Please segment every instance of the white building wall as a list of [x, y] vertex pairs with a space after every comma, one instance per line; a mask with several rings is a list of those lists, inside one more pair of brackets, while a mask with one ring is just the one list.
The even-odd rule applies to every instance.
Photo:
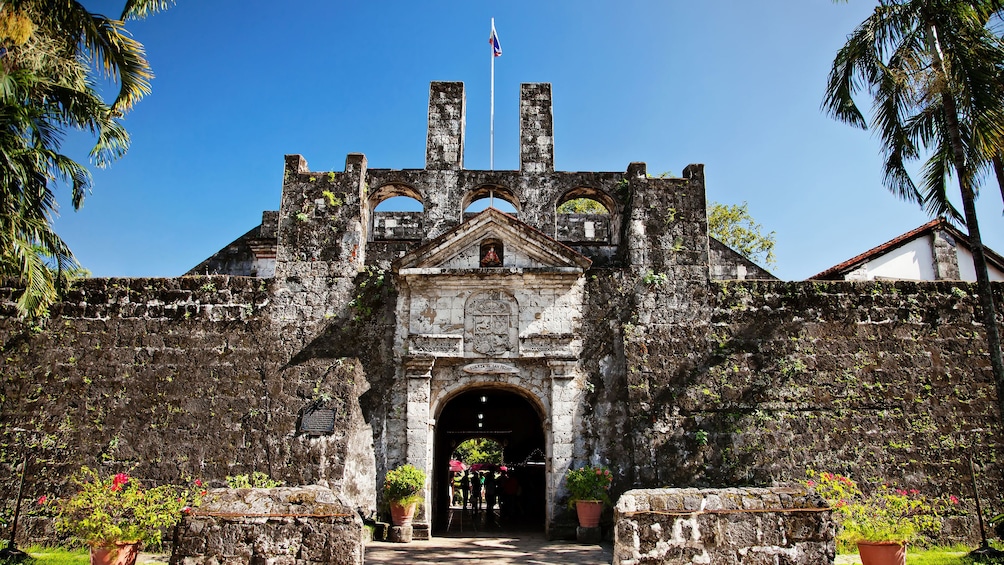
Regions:
[[[962, 280], [975, 282], [977, 279], [972, 253], [967, 249], [961, 247], [957, 247], [957, 252], [960, 275]], [[1004, 281], [1004, 272], [988, 264], [988, 273], [990, 281]]]
[[[879, 278], [906, 280], [937, 280], [934, 266], [933, 243], [930, 235], [909, 242], [865, 263], [845, 276], [845, 280], [872, 280]], [[955, 246], [961, 280], [971, 282], [977, 281], [971, 252], [962, 246]], [[1004, 281], [1004, 272], [989, 265], [989, 278], [993, 281]]]
[[929, 236], [912, 241], [866, 263], [846, 276], [846, 280], [873, 280], [877, 278], [883, 278], [913, 280], [935, 280], [934, 261], [932, 242]]

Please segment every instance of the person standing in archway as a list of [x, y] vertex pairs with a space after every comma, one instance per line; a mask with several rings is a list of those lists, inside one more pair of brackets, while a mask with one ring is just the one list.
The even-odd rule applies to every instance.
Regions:
[[463, 504], [462, 508], [466, 509], [468, 505], [469, 495], [471, 486], [471, 482], [470, 478], [469, 471], [465, 470], [460, 482], [460, 487], [462, 495], [462, 499]]
[[480, 512], [482, 499], [482, 477], [480, 472], [475, 472], [471, 479], [471, 501], [472, 507], [476, 512]]
[[494, 508], [496, 504], [497, 497], [496, 484], [496, 480], [494, 471], [489, 471], [485, 478], [484, 486], [486, 501], [486, 523], [494, 526], [496, 521]]
[[519, 482], [511, 471], [507, 475], [503, 484], [504, 502], [504, 508], [507, 518], [514, 519], [517, 517], [517, 507], [519, 503], [518, 498], [520, 491], [520, 486]]

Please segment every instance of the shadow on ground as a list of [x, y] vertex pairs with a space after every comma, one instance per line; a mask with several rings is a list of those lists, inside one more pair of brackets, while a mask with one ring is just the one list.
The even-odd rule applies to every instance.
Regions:
[[369, 542], [366, 547], [365, 564], [401, 563], [418, 564], [456, 564], [481, 562], [485, 564], [577, 565], [609, 565], [612, 561], [612, 545], [607, 543], [601, 544], [580, 544], [562, 541], [549, 541], [540, 533], [506, 534], [500, 537], [435, 537], [430, 540], [414, 541], [407, 544], [384, 542]]

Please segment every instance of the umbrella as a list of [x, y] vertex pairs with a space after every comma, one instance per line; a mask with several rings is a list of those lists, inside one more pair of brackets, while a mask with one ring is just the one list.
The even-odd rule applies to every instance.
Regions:
[[458, 460], [450, 460], [450, 472], [460, 472], [466, 469], [466, 465], [462, 462]]
[[506, 465], [501, 465], [489, 463], [477, 463], [470, 466], [470, 470], [475, 471], [480, 471], [484, 470], [491, 471], [506, 471], [507, 469]]

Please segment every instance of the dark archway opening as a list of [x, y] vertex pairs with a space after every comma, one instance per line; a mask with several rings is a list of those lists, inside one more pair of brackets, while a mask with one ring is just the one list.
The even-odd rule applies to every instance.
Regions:
[[[544, 432], [540, 414], [526, 398], [511, 390], [489, 387], [467, 390], [451, 399], [442, 410], [436, 422], [433, 479], [433, 530], [441, 535], [463, 534], [468, 536], [474, 531], [543, 531], [545, 524], [546, 496]], [[451, 458], [457, 446], [471, 438], [488, 438], [503, 445], [503, 461], [507, 475], [516, 481], [518, 492], [506, 502], [503, 483], [499, 492], [500, 504], [491, 515], [484, 500], [480, 512], [462, 508], [452, 500], [450, 486], [454, 476], [450, 469]], [[498, 470], [489, 467], [484, 470], [484, 476], [499, 474]]]

